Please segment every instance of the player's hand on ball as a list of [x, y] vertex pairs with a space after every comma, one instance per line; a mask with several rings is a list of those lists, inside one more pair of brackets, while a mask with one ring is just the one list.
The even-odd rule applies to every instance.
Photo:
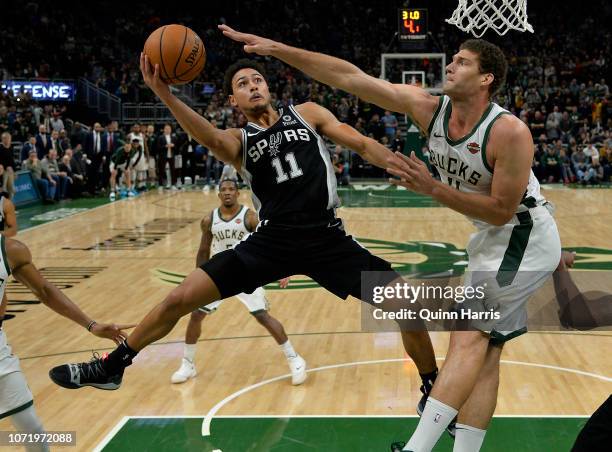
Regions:
[[244, 51], [248, 53], [254, 53], [265, 56], [267, 55], [271, 55], [278, 43], [269, 39], [260, 37], [256, 35], [243, 33], [237, 31], [226, 25], [218, 25], [218, 28], [222, 31], [224, 35], [236, 41], [244, 43]]
[[95, 323], [91, 329], [91, 333], [100, 338], [105, 338], [113, 340], [116, 344], [120, 344], [122, 342], [126, 339], [128, 334], [125, 330], [133, 328], [137, 324], [124, 324], [120, 325], [114, 324], [109, 324]]
[[288, 287], [290, 281], [290, 277], [287, 277], [280, 280], [279, 279], [279, 284], [280, 288], [284, 289], [287, 287]]
[[395, 176], [399, 177], [399, 180], [395, 179], [390, 179], [391, 184], [402, 186], [412, 191], [427, 195], [431, 195], [436, 183], [424, 162], [417, 158], [413, 150], [409, 158], [400, 152], [395, 153], [396, 158], [390, 158], [388, 161], [389, 166], [386, 171]]
[[166, 95], [170, 94], [169, 86], [161, 79], [159, 65], [151, 66], [148, 56], [141, 51], [140, 60], [140, 68], [145, 84], [150, 87], [153, 92], [161, 99]]

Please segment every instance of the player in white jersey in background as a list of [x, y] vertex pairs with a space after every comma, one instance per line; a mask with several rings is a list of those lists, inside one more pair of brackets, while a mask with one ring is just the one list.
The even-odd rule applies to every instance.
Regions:
[[[219, 186], [219, 198], [222, 206], [214, 210], [201, 221], [202, 236], [196, 260], [197, 268], [217, 253], [232, 248], [247, 237], [257, 226], [259, 221], [255, 212], [238, 203], [239, 191], [236, 179], [221, 179]], [[306, 363], [302, 357], [296, 353], [280, 322], [269, 314], [267, 301], [264, 289], [260, 287], [250, 294], [242, 293], [236, 296], [241, 301], [260, 324], [266, 328], [281, 348], [286, 358], [292, 374], [292, 385], [302, 384], [306, 379]], [[224, 301], [218, 300], [192, 312], [186, 332], [184, 348], [184, 354], [180, 368], [171, 376], [171, 383], [182, 383], [196, 376], [196, 370], [194, 362], [197, 341], [201, 334], [201, 324], [205, 317], [213, 313]], [[287, 286], [289, 278], [279, 281], [282, 288]]]
[[390, 160], [388, 171], [400, 178], [395, 183], [427, 196], [469, 217], [479, 230], [470, 237], [467, 247], [469, 259], [464, 285], [491, 283], [482, 304], [498, 306], [502, 319], [477, 326], [481, 331], [452, 331], [447, 357], [425, 405], [418, 408], [422, 415], [417, 429], [407, 444], [392, 444], [392, 450], [431, 451], [446, 427], [457, 419], [454, 452], [479, 451], [496, 405], [499, 380], [499, 362], [504, 342], [526, 331], [526, 302], [556, 268], [561, 256], [560, 240], [556, 224], [540, 193], [539, 184], [531, 171], [534, 149], [531, 133], [524, 123], [490, 100], [504, 82], [508, 63], [500, 48], [484, 40], [469, 40], [463, 43], [446, 69], [447, 79], [442, 97], [433, 96], [424, 89], [404, 84], [395, 84], [368, 75], [352, 64], [330, 56], [295, 48], [261, 37], [237, 32], [224, 25], [219, 25], [225, 35], [243, 43], [245, 52], [274, 56], [317, 80], [352, 94], [388, 110], [405, 113], [429, 136], [430, 161], [440, 172], [442, 181], [434, 180], [426, 166], [412, 154], [409, 158], [397, 153], [403, 159], [400, 163]]
[[[89, 317], [63, 293], [43, 277], [33, 264], [30, 251], [23, 243], [0, 235], [0, 309], [0, 419], [9, 417], [16, 430], [22, 433], [44, 433], [44, 428], [33, 407], [33, 397], [20, 367], [19, 359], [13, 354], [2, 325], [8, 304], [6, 290], [10, 275], [30, 289], [35, 296], [50, 309], [82, 326], [98, 337], [107, 338], [119, 343], [127, 336], [123, 330], [134, 325], [98, 324]], [[25, 447], [29, 451], [49, 451], [48, 445], [42, 442], [38, 443], [33, 442]]]

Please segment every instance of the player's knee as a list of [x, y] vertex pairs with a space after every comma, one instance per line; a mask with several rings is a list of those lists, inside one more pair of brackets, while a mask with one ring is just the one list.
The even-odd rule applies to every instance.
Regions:
[[169, 293], [162, 304], [162, 308], [164, 312], [171, 313], [178, 313], [184, 310], [184, 290], [181, 288], [176, 288]]
[[488, 337], [480, 331], [456, 331], [451, 334], [450, 348], [456, 353], [459, 352], [469, 354], [474, 353], [475, 349], [483, 348], [483, 352], [485, 352], [488, 345]]

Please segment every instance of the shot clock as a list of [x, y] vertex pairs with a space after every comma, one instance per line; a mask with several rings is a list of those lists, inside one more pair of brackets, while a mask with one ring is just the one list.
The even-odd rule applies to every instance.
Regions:
[[400, 41], [417, 40], [422, 40], [426, 38], [428, 30], [427, 21], [428, 10], [426, 9], [400, 8], [398, 12], [399, 37]]

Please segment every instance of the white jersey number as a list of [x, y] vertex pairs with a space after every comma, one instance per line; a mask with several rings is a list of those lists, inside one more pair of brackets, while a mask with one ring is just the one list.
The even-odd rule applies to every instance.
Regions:
[[290, 167], [290, 171], [289, 175], [283, 170], [282, 164], [279, 157], [274, 158], [271, 162], [277, 174], [276, 182], [280, 184], [285, 181], [299, 177], [303, 175], [303, 173], [301, 169], [298, 165], [297, 161], [293, 152], [290, 152], [285, 155], [285, 159]]

